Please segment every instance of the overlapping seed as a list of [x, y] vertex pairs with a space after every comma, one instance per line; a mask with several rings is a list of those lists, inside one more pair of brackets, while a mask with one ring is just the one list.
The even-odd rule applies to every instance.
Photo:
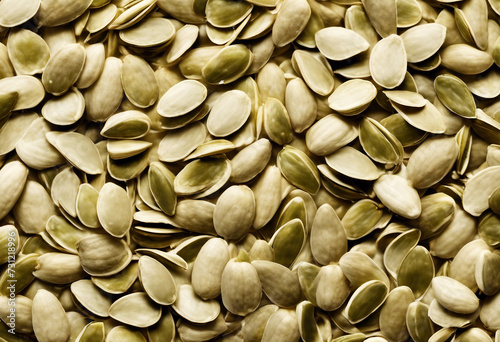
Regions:
[[[4, 0], [0, 1], [0, 335], [1, 341], [278, 341], [490, 341], [499, 338], [500, 208], [499, 4], [495, 1], [337, 0], [330, 2], [311, 0], [84, 0]], [[8, 316], [11, 298], [16, 297], [16, 320], [14, 329]]]

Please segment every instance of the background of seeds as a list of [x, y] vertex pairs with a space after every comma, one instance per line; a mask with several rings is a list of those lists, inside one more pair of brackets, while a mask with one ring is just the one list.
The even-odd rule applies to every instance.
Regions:
[[247, 0], [1, 0], [0, 5], [0, 242], [0, 319], [9, 324], [8, 234], [15, 233], [16, 336], [8, 333], [8, 326], [0, 322], [0, 340], [10, 341], [274, 341], [485, 341], [500, 340], [500, 199], [500, 33], [498, 0], [434, 1], [396, 0]]

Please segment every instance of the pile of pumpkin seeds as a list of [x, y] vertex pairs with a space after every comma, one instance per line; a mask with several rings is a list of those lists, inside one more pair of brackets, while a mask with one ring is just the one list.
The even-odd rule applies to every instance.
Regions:
[[219, 341], [230, 342], [313, 342], [500, 341], [500, 1], [494, 0], [0, 0], [0, 341], [183, 342]]

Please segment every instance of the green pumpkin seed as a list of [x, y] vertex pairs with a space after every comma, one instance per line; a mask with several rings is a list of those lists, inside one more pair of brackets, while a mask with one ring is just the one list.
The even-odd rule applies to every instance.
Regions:
[[50, 57], [50, 51], [49, 47], [42, 37], [27, 29], [15, 29], [10, 32], [7, 47], [10, 60], [18, 75], [33, 75], [42, 72]]
[[275, 233], [269, 242], [275, 253], [275, 261], [280, 264], [289, 267], [295, 260], [304, 246], [306, 235], [304, 226], [299, 219], [293, 219], [279, 228]]
[[367, 282], [361, 286], [354, 292], [347, 305], [345, 310], [349, 321], [353, 324], [358, 323], [367, 317], [384, 303], [388, 293], [388, 288], [384, 283], [378, 280], [373, 280]]
[[206, 64], [202, 69], [202, 75], [206, 82], [210, 84], [225, 84], [233, 82], [243, 75], [250, 66], [253, 59], [253, 55], [251, 51], [243, 45], [239, 44], [235, 44], [224, 48], [215, 54]]
[[219, 189], [229, 178], [231, 172], [231, 168], [229, 162], [226, 158], [222, 158], [210, 157], [212, 158], [199, 159], [192, 162], [182, 169], [175, 177], [174, 184], [175, 192], [179, 195], [189, 195], [198, 194], [198, 196], [205, 196]]
[[293, 184], [303, 190], [312, 194], [316, 193], [319, 189], [320, 185], [319, 180], [319, 173], [315, 165], [306, 154], [298, 149], [291, 146], [285, 146], [279, 153], [277, 157], [277, 163], [280, 170], [284, 177]]
[[435, 273], [433, 261], [428, 251], [422, 246], [416, 246], [410, 251], [402, 261], [397, 272], [397, 282], [399, 286], [407, 286], [411, 288], [416, 298], [420, 298], [426, 292], [430, 285]]
[[175, 176], [169, 169], [159, 162], [155, 162], [150, 165], [148, 173], [149, 177], [149, 184], [151, 192], [158, 206], [168, 215], [174, 215], [177, 202], [177, 198], [174, 189], [174, 180]]

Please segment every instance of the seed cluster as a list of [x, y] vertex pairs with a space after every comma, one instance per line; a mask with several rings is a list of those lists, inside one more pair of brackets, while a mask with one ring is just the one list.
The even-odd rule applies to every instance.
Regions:
[[500, 1], [489, 0], [0, 0], [0, 319], [0, 341], [79, 342], [259, 342], [446, 342], [500, 342]]

